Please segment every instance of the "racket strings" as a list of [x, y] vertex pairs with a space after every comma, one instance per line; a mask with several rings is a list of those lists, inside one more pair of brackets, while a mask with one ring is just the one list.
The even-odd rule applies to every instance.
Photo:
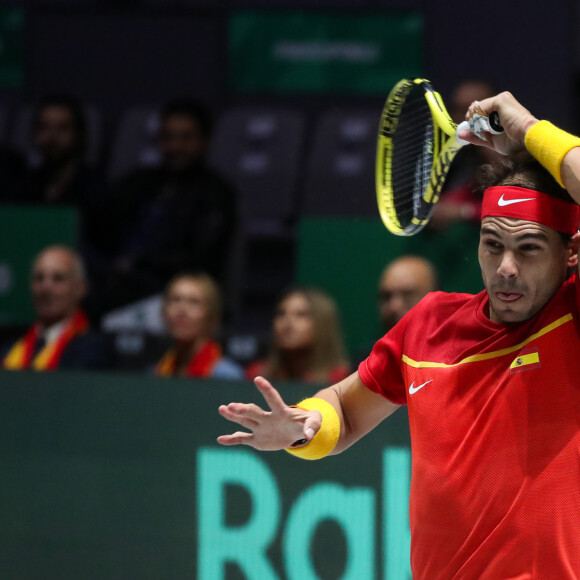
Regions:
[[428, 205], [423, 203], [423, 194], [427, 187], [430, 177], [434, 159], [434, 152], [436, 148], [433, 121], [429, 107], [424, 98], [418, 99], [408, 99], [404, 104], [400, 112], [396, 131], [392, 138], [391, 182], [394, 210], [402, 227], [409, 225], [413, 218], [424, 219], [430, 209]]

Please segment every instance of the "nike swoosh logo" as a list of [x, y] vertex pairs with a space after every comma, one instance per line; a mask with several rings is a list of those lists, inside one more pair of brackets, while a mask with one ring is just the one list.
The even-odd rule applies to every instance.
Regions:
[[430, 380], [416, 387], [414, 387], [414, 385], [415, 381], [413, 381], [409, 388], [409, 394], [412, 395], [418, 391], [426, 385], [431, 382], [433, 381], [431, 380]]
[[504, 198], [504, 194], [502, 194], [502, 195], [498, 201], [498, 205], [501, 207], [506, 206], [517, 203], [534, 200], [536, 198], [522, 198], [518, 199], [506, 200]]

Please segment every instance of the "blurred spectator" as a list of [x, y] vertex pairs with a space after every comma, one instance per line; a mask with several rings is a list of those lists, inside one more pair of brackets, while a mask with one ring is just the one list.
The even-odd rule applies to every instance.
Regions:
[[33, 116], [32, 141], [35, 149], [39, 156], [38, 165], [30, 168], [29, 175], [25, 181], [15, 201], [22, 203], [53, 204], [64, 204], [76, 206], [82, 209], [102, 197], [104, 184], [102, 179], [95, 169], [86, 164], [87, 126], [83, 107], [77, 100], [64, 94], [45, 97], [37, 106]]
[[427, 259], [417, 256], [407, 255], [396, 259], [386, 266], [382, 273], [379, 283], [378, 302], [380, 319], [383, 332], [387, 332], [414, 306], [428, 293], [438, 289], [438, 282], [434, 266]]
[[214, 280], [208, 274], [181, 274], [170, 281], [165, 292], [163, 303], [163, 314], [168, 331], [174, 342], [172, 347], [155, 367], [155, 374], [162, 376], [180, 376], [227, 379], [244, 379], [244, 370], [236, 363], [223, 356], [222, 349], [215, 337], [219, 330], [221, 321], [221, 304], [219, 288]]
[[268, 359], [255, 362], [248, 367], [246, 375], [250, 379], [260, 375], [272, 380], [286, 380], [322, 383], [334, 383], [348, 376], [350, 369], [346, 356], [343, 336], [337, 307], [333, 299], [321, 290], [297, 287], [286, 291], [277, 303], [272, 326], [272, 342]]
[[55, 245], [45, 248], [34, 260], [31, 276], [31, 293], [37, 320], [24, 337], [8, 348], [4, 349], [1, 356], [3, 368], [12, 370], [29, 369], [40, 371], [49, 371], [59, 369], [96, 369], [111, 366], [111, 352], [102, 336], [90, 331], [88, 319], [80, 306], [86, 293], [87, 287], [83, 263], [79, 255], [68, 247]]
[[[387, 264], [380, 275], [378, 287], [377, 302], [379, 318], [381, 329], [381, 336], [388, 332], [414, 306], [428, 293], [438, 289], [438, 281], [435, 268], [431, 262], [424, 258], [412, 255], [404, 255]], [[375, 343], [381, 337], [376, 337], [376, 339], [358, 348], [353, 359], [358, 363], [367, 358]]]
[[465, 114], [471, 104], [476, 100], [481, 100], [488, 97], [491, 91], [492, 95], [496, 94], [495, 89], [492, 83], [485, 79], [466, 79], [458, 83], [452, 92], [449, 111], [451, 117], [454, 122], [458, 124], [465, 120]]
[[117, 221], [117, 237], [111, 269], [108, 278], [108, 308], [113, 308], [162, 291], [168, 281], [180, 271], [191, 270], [208, 272], [223, 286], [236, 220], [236, 199], [230, 186], [205, 163], [210, 139], [210, 119], [205, 109], [196, 102], [180, 101], [168, 104], [162, 112], [159, 145], [162, 160], [159, 166], [137, 170], [120, 182], [111, 210]]
[[[428, 228], [435, 230], [443, 230], [458, 222], [466, 222], [478, 225], [480, 221], [482, 195], [474, 191], [478, 168], [485, 163], [489, 163], [496, 155], [492, 150], [484, 147], [465, 146], [458, 153], [453, 162], [449, 173], [439, 203], [435, 206]], [[498, 93], [490, 82], [482, 79], [464, 80], [456, 86], [452, 94], [449, 112], [454, 122], [458, 124], [464, 120], [465, 113], [472, 102], [476, 100], [482, 100]]]
[[87, 311], [92, 321], [97, 321], [100, 315], [100, 281], [93, 276], [93, 259], [109, 241], [107, 223], [107, 185], [101, 173], [86, 162], [86, 151], [88, 138], [85, 114], [82, 104], [72, 97], [65, 95], [46, 96], [37, 106], [33, 115], [31, 131], [33, 145], [39, 161], [30, 166], [24, 179], [19, 180], [20, 185], [10, 201], [17, 203], [75, 207], [79, 212], [79, 247], [90, 283], [89, 296], [86, 301]]

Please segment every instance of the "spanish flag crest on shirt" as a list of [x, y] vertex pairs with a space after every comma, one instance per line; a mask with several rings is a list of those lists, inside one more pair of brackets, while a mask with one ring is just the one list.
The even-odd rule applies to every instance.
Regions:
[[538, 348], [523, 349], [510, 365], [510, 375], [519, 372], [531, 370], [541, 366]]

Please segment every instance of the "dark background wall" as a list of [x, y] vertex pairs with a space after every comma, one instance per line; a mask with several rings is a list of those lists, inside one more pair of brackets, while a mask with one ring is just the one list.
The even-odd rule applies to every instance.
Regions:
[[535, 0], [530, 2], [494, 0], [483, 7], [480, 3], [450, 0], [445, 2], [437, 1], [425, 4], [428, 25], [426, 46], [427, 72], [441, 85], [440, 90], [444, 95], [460, 77], [481, 75], [495, 81], [500, 89], [511, 91], [537, 115], [549, 117], [557, 123], [572, 123], [575, 97], [574, 90], [576, 43], [575, 3], [569, 1], [548, 3]]
[[[228, 92], [226, 47], [227, 19], [232, 10], [248, 7], [333, 9], [342, 10], [417, 10], [424, 14], [426, 26], [424, 50], [425, 75], [433, 81], [444, 97], [461, 78], [483, 76], [494, 80], [499, 88], [511, 90], [536, 113], [567, 125], [577, 122], [574, 112], [576, 68], [576, 3], [571, 0], [547, 4], [539, 0], [524, 3], [493, 0], [483, 5], [455, 0], [367, 0], [283, 1], [255, 2], [197, 0], [188, 2], [98, 2], [82, 1], [37, 2], [15, 2], [5, 4], [27, 6], [26, 49], [26, 69], [24, 85], [20, 90], [0, 90], [0, 99], [9, 102], [34, 99], [45, 92], [64, 90], [103, 106], [112, 120], [124, 106], [146, 102], [157, 102], [173, 96], [186, 94], [201, 97], [216, 109], [245, 98]], [[321, 99], [300, 99], [309, 106], [316, 106]], [[327, 100], [340, 99], [341, 95], [330, 95]]]

